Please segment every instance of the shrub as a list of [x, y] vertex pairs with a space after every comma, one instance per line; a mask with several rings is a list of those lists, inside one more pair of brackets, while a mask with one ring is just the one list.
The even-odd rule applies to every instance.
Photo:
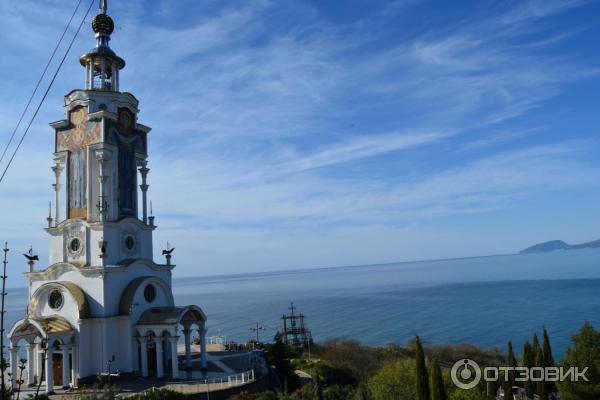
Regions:
[[411, 400], [416, 398], [416, 367], [414, 359], [405, 359], [387, 364], [374, 376], [369, 381], [368, 386], [373, 400]]

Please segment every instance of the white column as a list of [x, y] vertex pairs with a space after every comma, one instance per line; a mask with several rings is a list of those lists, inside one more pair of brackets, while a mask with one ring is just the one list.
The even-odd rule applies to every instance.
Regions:
[[151, 170], [147, 168], [147, 161], [143, 160], [139, 169], [141, 175], [142, 181], [140, 188], [142, 192], [142, 197], [143, 219], [143, 221], [146, 225], [148, 221], [147, 202], [147, 191], [149, 187], [147, 184], [147, 174]]
[[207, 365], [206, 336], [207, 330], [205, 329], [200, 329], [198, 330], [200, 338], [201, 354], [201, 358], [200, 362], [202, 371], [207, 369]]
[[19, 347], [17, 346], [14, 346], [10, 347], [10, 358], [9, 363], [10, 361], [11, 377], [11, 386], [15, 391], [17, 388], [16, 381], [18, 372], [17, 371], [18, 361], [19, 363], [18, 357], [18, 353]]
[[28, 373], [27, 378], [27, 383], [30, 387], [34, 384], [35, 378], [35, 369], [36, 351], [37, 347], [35, 343], [29, 343], [27, 346], [27, 371]]
[[90, 89], [90, 75], [89, 70], [90, 72], [90, 65], [92, 65], [88, 62], [86, 65], [86, 70], [85, 85], [85, 89], [88, 90]]
[[185, 344], [185, 353], [186, 365], [186, 369], [190, 369], [192, 368], [191, 347], [191, 330], [188, 328], [183, 329]]
[[45, 364], [46, 386], [46, 391], [49, 395], [54, 392], [53, 379], [53, 349], [49, 346], [46, 352]]
[[178, 379], [179, 377], [179, 373], [178, 356], [177, 351], [178, 345], [178, 341], [179, 337], [175, 336], [177, 337], [172, 337], [168, 340], [170, 340], [171, 351], [172, 373], [172, 378], [174, 379]]
[[164, 374], [163, 361], [163, 354], [162, 350], [163, 348], [162, 337], [158, 337], [153, 341], [155, 341], [156, 359], [156, 364], [157, 378], [163, 378]]
[[56, 164], [52, 168], [53, 173], [54, 171], [55, 177], [55, 183], [52, 185], [55, 191], [55, 225], [58, 225], [61, 221], [61, 215], [60, 211], [61, 207], [60, 202], [60, 191], [62, 187], [60, 183], [60, 177], [63, 170], [63, 167], [60, 162], [60, 159], [55, 159]]
[[106, 87], [106, 61], [107, 60], [103, 59], [101, 61], [101, 88], [103, 91]]
[[103, 222], [107, 220], [108, 209], [104, 209], [104, 206], [109, 207], [109, 205], [106, 187], [109, 176], [106, 173], [106, 166], [108, 162], [111, 158], [111, 154], [110, 150], [98, 150], [94, 153], [99, 164], [99, 171], [98, 178], [100, 189], [100, 203], [103, 208], [99, 212], [99, 220]]
[[93, 80], [94, 63], [93, 59], [90, 59], [88, 63], [87, 75], [88, 73], [87, 80], [88, 82], [87, 89], [90, 90], [94, 89]]
[[111, 88], [113, 91], [117, 91], [118, 90], [117, 86], [116, 71], [117, 70], [116, 65], [117, 64], [113, 63], [111, 65]]
[[39, 342], [36, 345], [36, 373], [37, 383], [42, 380], [43, 362], [43, 351]]
[[142, 377], [148, 377], [148, 364], [147, 355], [148, 347], [147, 349], [148, 339], [145, 337], [140, 337], [139, 340], [140, 344], [141, 362], [141, 373]]
[[74, 344], [71, 348], [71, 384], [73, 388], [77, 387], [76, 377], [76, 373], [77, 357], [76, 359], [77, 348]]
[[69, 385], [70, 377], [69, 354], [69, 350], [68, 346], [63, 345], [62, 348], [62, 380], [63, 388], [67, 388], [71, 385]]

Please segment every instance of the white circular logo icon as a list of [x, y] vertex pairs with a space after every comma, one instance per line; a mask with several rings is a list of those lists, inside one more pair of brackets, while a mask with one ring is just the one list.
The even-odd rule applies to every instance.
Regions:
[[454, 384], [459, 388], [467, 390], [475, 387], [480, 382], [482, 375], [480, 367], [475, 361], [468, 359], [463, 359], [456, 362], [451, 369], [451, 377]]

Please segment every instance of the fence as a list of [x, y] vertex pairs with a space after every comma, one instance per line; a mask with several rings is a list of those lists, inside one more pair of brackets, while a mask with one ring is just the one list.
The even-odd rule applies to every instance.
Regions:
[[[161, 389], [168, 389], [182, 393], [188, 394], [197, 393], [203, 393], [227, 389], [246, 385], [255, 381], [256, 379], [254, 370], [250, 370], [245, 372], [221, 377], [182, 382], [173, 382], [161, 387]], [[153, 388], [149, 390], [155, 390]]]

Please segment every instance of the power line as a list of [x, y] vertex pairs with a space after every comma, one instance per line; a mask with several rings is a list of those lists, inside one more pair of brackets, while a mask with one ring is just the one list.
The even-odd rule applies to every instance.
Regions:
[[19, 128], [23, 120], [23, 119], [29, 108], [33, 99], [37, 93], [39, 87], [49, 68], [75, 16], [80, 7], [83, 0], [79, 0], [79, 1], [65, 28], [48, 61], [22, 113], [15, 128], [14, 129], [6, 146], [0, 158], [0, 166], [13, 140], [15, 135]]
[[85, 15], [82, 20], [65, 53], [54, 75], [34, 113], [27, 127], [17, 145], [15, 149], [0, 178], [0, 183], [2, 182], [16, 155], [37, 115], [57, 77], [81, 29], [92, 7], [96, 0], [91, 0], [90, 4]]

